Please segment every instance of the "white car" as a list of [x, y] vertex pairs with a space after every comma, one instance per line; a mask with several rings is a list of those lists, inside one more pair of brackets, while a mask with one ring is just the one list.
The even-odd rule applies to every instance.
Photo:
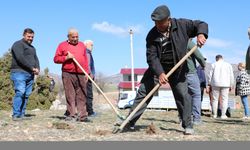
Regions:
[[136, 94], [136, 91], [122, 91], [124, 92], [120, 92], [119, 95], [118, 104], [117, 104], [119, 109], [124, 109], [131, 108], [132, 104], [133, 105]]

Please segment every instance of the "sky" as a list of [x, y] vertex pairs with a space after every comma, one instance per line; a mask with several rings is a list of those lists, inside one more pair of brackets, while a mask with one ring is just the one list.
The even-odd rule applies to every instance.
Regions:
[[209, 36], [206, 45], [200, 49], [202, 53], [207, 59], [208, 62], [213, 63], [217, 54], [223, 55], [225, 61], [236, 64], [245, 61], [245, 55], [250, 42], [247, 34], [247, 30], [250, 25], [250, 1], [208, 0], [201, 1], [199, 0], [191, 0], [187, 1], [179, 0], [117, 0], [107, 0], [103, 1], [99, 0], [35, 0], [1, 0], [0, 11], [0, 29], [1, 33], [0, 40], [0, 57], [10, 49], [13, 43], [18, 40], [22, 39], [23, 30], [28, 27], [35, 31], [35, 37], [32, 44], [35, 46], [40, 63], [41, 70], [48, 67], [50, 73], [61, 74], [61, 64], [55, 64], [53, 60], [57, 46], [61, 42], [67, 40], [67, 33], [69, 28], [76, 28], [79, 32], [80, 42], [89, 39], [94, 41], [93, 58], [94, 56], [96, 72], [108, 76], [119, 73], [121, 68], [127, 67], [131, 68], [131, 53], [129, 29], [134, 30], [133, 38], [134, 68], [147, 68], [146, 57], [146, 44], [145, 39], [149, 30], [154, 26], [154, 22], [150, 18], [152, 11], [159, 5], [166, 5], [170, 8], [172, 18], [185, 18], [195, 20], [201, 20], [207, 22], [209, 26]]

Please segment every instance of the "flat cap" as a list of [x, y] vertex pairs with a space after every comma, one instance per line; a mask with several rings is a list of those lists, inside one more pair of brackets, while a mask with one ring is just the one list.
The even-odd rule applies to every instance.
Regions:
[[156, 8], [155, 9], [151, 15], [151, 19], [154, 21], [160, 21], [170, 16], [170, 12], [169, 8], [165, 5], [161, 5]]

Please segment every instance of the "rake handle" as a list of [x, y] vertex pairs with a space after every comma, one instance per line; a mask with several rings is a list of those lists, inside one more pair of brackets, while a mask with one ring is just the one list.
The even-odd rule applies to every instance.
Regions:
[[73, 60], [77, 65], [83, 72], [88, 78], [95, 86], [103, 96], [105, 99], [110, 105], [115, 112], [118, 116], [122, 116], [121, 115], [118, 111], [114, 106], [112, 103], [107, 97], [97, 84], [95, 82], [88, 74], [82, 67], [74, 57]]

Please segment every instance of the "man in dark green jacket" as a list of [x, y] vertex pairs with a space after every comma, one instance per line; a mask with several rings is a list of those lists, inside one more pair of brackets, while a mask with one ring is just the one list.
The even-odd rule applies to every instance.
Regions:
[[[200, 47], [204, 45], [208, 36], [208, 26], [205, 22], [197, 20], [180, 19], [170, 18], [170, 11], [167, 6], [161, 5], [156, 8], [151, 15], [151, 19], [154, 21], [155, 25], [149, 32], [146, 39], [147, 57], [147, 62], [149, 66], [142, 79], [141, 84], [137, 93], [134, 103], [130, 112], [132, 112], [136, 107], [146, 96], [153, 88], [157, 83], [164, 84], [169, 83], [171, 87], [176, 103], [179, 114], [182, 121], [182, 127], [185, 129], [184, 134], [188, 135], [193, 134], [193, 126], [191, 120], [191, 97], [188, 93], [188, 86], [186, 80], [186, 74], [188, 70], [186, 62], [181, 65], [168, 79], [165, 74], [170, 71], [187, 52], [187, 45], [190, 38], [197, 37], [197, 43]], [[132, 118], [127, 125], [126, 128], [130, 129], [134, 129], [135, 124], [145, 110], [152, 98], [151, 97]]]
[[[202, 123], [201, 116], [201, 94], [200, 83], [199, 78], [197, 74], [196, 63], [196, 59], [202, 68], [206, 67], [205, 66], [205, 60], [200, 51], [198, 50], [200, 49], [196, 49], [194, 53], [187, 59], [188, 72], [187, 75], [188, 91], [192, 98], [192, 120], [194, 125], [198, 125]], [[195, 44], [190, 38], [190, 40], [188, 44], [188, 48], [186, 49], [191, 50], [195, 45]]]

